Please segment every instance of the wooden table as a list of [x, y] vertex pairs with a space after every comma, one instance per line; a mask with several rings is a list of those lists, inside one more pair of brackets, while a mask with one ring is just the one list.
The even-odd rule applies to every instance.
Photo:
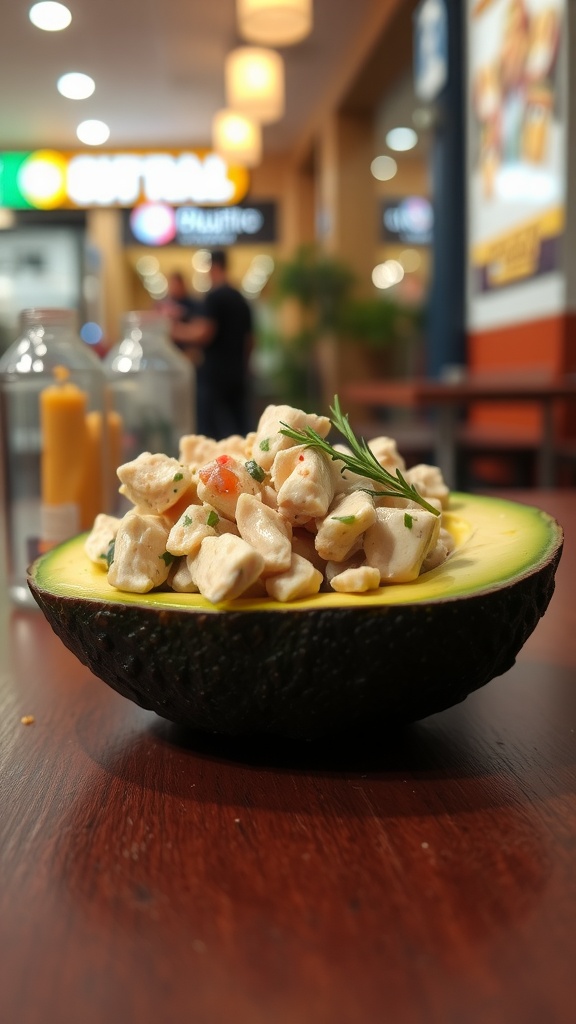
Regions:
[[548, 510], [569, 528], [552, 604], [511, 671], [454, 708], [363, 749], [293, 748], [282, 743], [246, 744], [190, 737], [118, 696], [81, 666], [53, 635], [38, 611], [3, 611], [0, 688], [0, 980], [2, 1024], [394, 1024], [566, 1024], [574, 1019], [576, 928], [576, 605], [574, 601], [576, 492], [566, 490], [515, 495]]
[[406, 380], [376, 380], [351, 383], [342, 389], [341, 400], [383, 408], [421, 409], [428, 407], [436, 410], [434, 437], [435, 462], [442, 469], [444, 478], [450, 487], [456, 486], [456, 465], [458, 442], [458, 425], [460, 411], [478, 402], [537, 403], [542, 410], [537, 476], [538, 485], [546, 489], [555, 485], [555, 449], [554, 406], [561, 399], [576, 398], [576, 374], [551, 378], [543, 372], [514, 373], [502, 373], [497, 375], [468, 374], [461, 378], [444, 381], [426, 378]]

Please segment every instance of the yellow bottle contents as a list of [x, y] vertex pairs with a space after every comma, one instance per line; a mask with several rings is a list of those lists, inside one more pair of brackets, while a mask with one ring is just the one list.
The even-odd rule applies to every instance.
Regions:
[[71, 536], [81, 528], [80, 499], [83, 481], [89, 472], [88, 460], [87, 393], [69, 380], [69, 371], [64, 367], [58, 366], [53, 370], [54, 382], [40, 393], [40, 420], [42, 440], [41, 479], [42, 511], [42, 539], [45, 547]]
[[91, 528], [97, 514], [108, 506], [107, 497], [117, 489], [118, 483], [115, 470], [121, 461], [122, 420], [119, 414], [111, 410], [106, 414], [107, 435], [104, 439], [102, 435], [102, 426], [103, 418], [101, 412], [93, 411], [86, 414], [87, 444], [84, 474], [80, 491], [80, 529], [85, 530]]

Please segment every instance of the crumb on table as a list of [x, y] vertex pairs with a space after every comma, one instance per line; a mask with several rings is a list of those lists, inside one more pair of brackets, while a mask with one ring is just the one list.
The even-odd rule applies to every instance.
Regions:
[[21, 724], [26, 725], [31, 725], [35, 723], [35, 716], [33, 715], [26, 715], [21, 717]]

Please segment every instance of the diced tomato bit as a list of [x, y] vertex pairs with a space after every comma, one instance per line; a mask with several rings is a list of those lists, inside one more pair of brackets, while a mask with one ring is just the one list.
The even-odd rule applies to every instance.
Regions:
[[304, 458], [303, 454], [300, 454], [299, 459], [299, 461], [304, 461]]
[[235, 494], [239, 492], [240, 485], [238, 479], [232, 470], [227, 469], [225, 464], [232, 461], [229, 456], [221, 456], [205, 466], [199, 471], [199, 478], [205, 485], [211, 487], [221, 494]]
[[239, 480], [233, 472], [225, 468], [220, 468], [214, 475], [213, 481], [216, 489], [221, 493], [232, 494], [238, 493], [240, 487]]

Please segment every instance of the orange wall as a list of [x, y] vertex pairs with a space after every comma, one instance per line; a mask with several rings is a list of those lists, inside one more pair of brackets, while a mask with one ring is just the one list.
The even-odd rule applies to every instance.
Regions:
[[[543, 373], [550, 375], [576, 371], [576, 314], [564, 314], [538, 320], [477, 332], [468, 337], [468, 361], [471, 372], [526, 370], [542, 369]], [[541, 414], [537, 406], [520, 404], [496, 406], [492, 403], [485, 405], [479, 403], [473, 409], [471, 420], [476, 423], [489, 423], [495, 426], [537, 429]], [[576, 432], [576, 411], [566, 403], [559, 403], [558, 427], [560, 434], [573, 436]]]

